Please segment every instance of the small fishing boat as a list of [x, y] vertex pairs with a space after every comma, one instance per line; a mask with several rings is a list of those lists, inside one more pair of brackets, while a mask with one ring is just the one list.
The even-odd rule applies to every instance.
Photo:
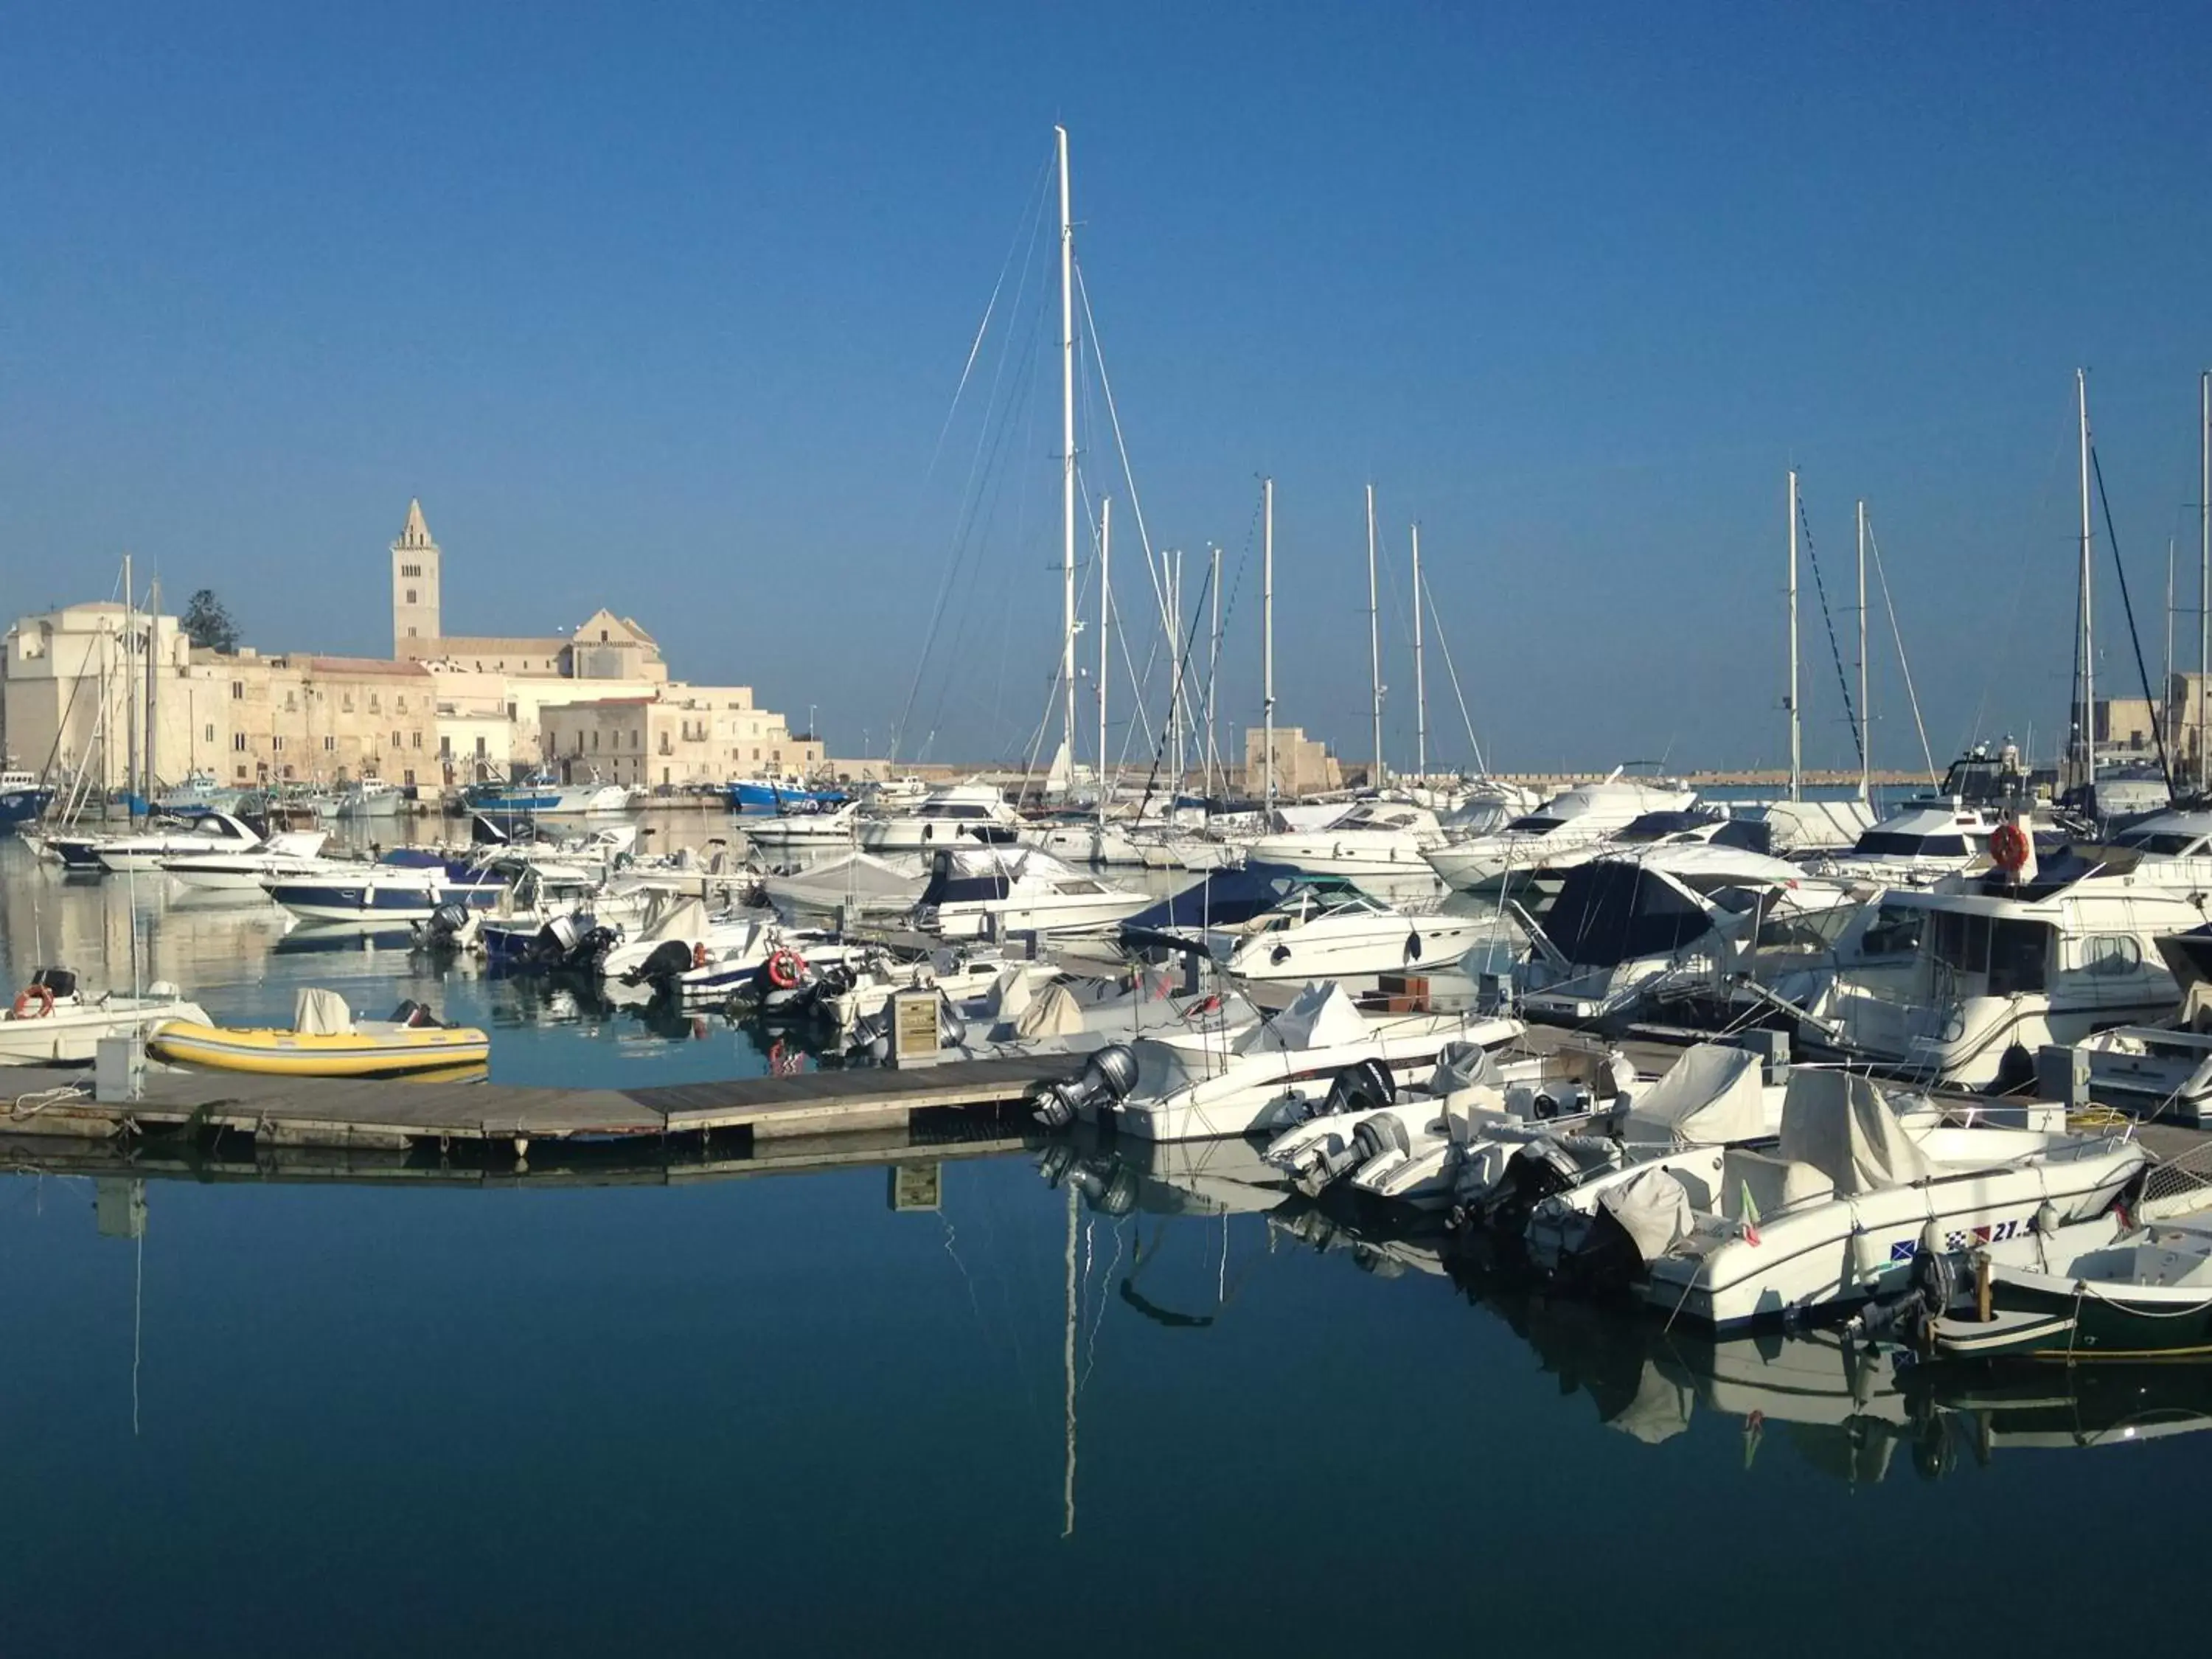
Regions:
[[370, 1079], [394, 1079], [480, 1066], [489, 1059], [489, 1036], [479, 1029], [443, 1026], [420, 1004], [404, 1001], [389, 1021], [357, 1021], [337, 992], [310, 988], [299, 991], [291, 1029], [246, 1029], [217, 1026], [203, 1019], [170, 1019], [155, 1027], [148, 1036], [148, 1050], [159, 1060], [226, 1071], [277, 1076]]
[[168, 981], [155, 981], [144, 996], [106, 995], [89, 1000], [80, 994], [76, 975], [65, 968], [41, 968], [9, 1006], [0, 1007], [0, 1065], [88, 1064], [95, 1059], [98, 1042], [105, 1037], [140, 1036], [156, 1024], [170, 1019], [205, 1019], [204, 1012]]
[[833, 787], [814, 787], [793, 776], [780, 778], [761, 777], [736, 780], [726, 786], [730, 805], [736, 812], [805, 813], [830, 810], [845, 804], [851, 799], [845, 790]]
[[1936, 1358], [1985, 1359], [2019, 1357], [2069, 1363], [2212, 1358], [2212, 1230], [2203, 1225], [2153, 1224], [2051, 1266], [2035, 1268], [1992, 1261], [1988, 1267], [1990, 1304], [1986, 1319], [1975, 1309], [1941, 1315], [1929, 1322], [1932, 1352]]
[[43, 785], [37, 775], [27, 770], [10, 769], [0, 772], [0, 827], [35, 823], [51, 802], [55, 791]]

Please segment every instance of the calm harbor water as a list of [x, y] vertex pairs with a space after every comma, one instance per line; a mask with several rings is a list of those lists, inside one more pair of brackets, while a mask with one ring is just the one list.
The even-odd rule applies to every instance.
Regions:
[[[1538, 1644], [1572, 1651], [2033, 1650], [2202, 1642], [2196, 1611], [2167, 1580], [2212, 1538], [2197, 1503], [2212, 1470], [2212, 1370], [2039, 1375], [1996, 1395], [1852, 1364], [1822, 1337], [1711, 1342], [1503, 1286], [1424, 1243], [1364, 1236], [1258, 1185], [1242, 1145], [1170, 1150], [1150, 1160], [1074, 1143], [912, 1168], [620, 1184], [305, 1184], [42, 1174], [36, 1145], [13, 1135], [0, 1189], [0, 1399], [17, 1429], [1, 1571], [8, 1653], [834, 1651], [1268, 1654]], [[449, 1016], [490, 1022], [498, 1076], [585, 1085], [727, 1075], [766, 1065], [763, 1037], [716, 1018], [664, 1031], [377, 945], [301, 951], [263, 906], [182, 902], [141, 881], [141, 974], [176, 979], [222, 1018], [286, 1018], [297, 985], [333, 984], [359, 1007], [428, 992]], [[64, 883], [0, 848], [0, 969], [63, 958], [100, 983], [128, 981], [127, 884]]]

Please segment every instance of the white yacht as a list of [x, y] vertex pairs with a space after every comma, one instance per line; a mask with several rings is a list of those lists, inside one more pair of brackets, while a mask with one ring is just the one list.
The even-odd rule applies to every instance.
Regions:
[[187, 855], [254, 851], [263, 847], [263, 838], [242, 820], [228, 813], [210, 812], [189, 822], [154, 827], [142, 833], [108, 838], [94, 843], [92, 852], [100, 868], [111, 872], [155, 870], [167, 860]]
[[741, 825], [748, 842], [764, 853], [775, 856], [820, 854], [858, 848], [864, 824], [857, 802], [827, 809], [787, 811], [769, 817], [747, 817]]
[[252, 892], [262, 896], [270, 879], [316, 874], [332, 868], [334, 864], [321, 855], [328, 834], [320, 830], [295, 830], [274, 833], [255, 849], [240, 852], [179, 853], [161, 859], [159, 867], [185, 887], [203, 890]]
[[1927, 886], [1987, 861], [1989, 836], [2004, 819], [1997, 811], [1965, 805], [1957, 799], [1924, 797], [1911, 802], [1869, 828], [1847, 849], [1816, 859], [1807, 866], [1820, 874], [1838, 879], [1870, 881], [1890, 886]]
[[1516, 819], [1498, 834], [1461, 841], [1431, 850], [1426, 860], [1446, 884], [1461, 890], [1501, 890], [1520, 884], [1583, 848], [1604, 841], [1650, 812], [1686, 811], [1696, 805], [1695, 792], [1678, 786], [1626, 780], [1616, 772], [1604, 781], [1576, 786], [1558, 793], [1534, 811]]
[[1176, 1040], [1144, 1039], [1133, 1045], [1133, 1079], [1119, 1099], [1086, 1101], [1086, 1108], [1121, 1132], [1152, 1140], [1197, 1139], [1277, 1132], [1302, 1120], [1324, 1103], [1343, 1071], [1373, 1064], [1391, 1078], [1429, 1073], [1445, 1048], [1457, 1042], [1491, 1049], [1516, 1039], [1524, 1030], [1518, 1020], [1466, 1015], [1365, 1013], [1339, 984], [1310, 984], [1287, 1008], [1257, 1024], [1224, 1030], [1200, 1030]]
[[1298, 981], [1368, 977], [1387, 973], [1447, 968], [1479, 943], [1498, 937], [1509, 926], [1501, 918], [1410, 911], [1389, 906], [1343, 883], [1304, 882], [1272, 908], [1236, 926], [1175, 930], [1224, 970], [1244, 980]]
[[1021, 821], [995, 787], [968, 784], [946, 786], [934, 790], [908, 813], [864, 821], [860, 831], [860, 848], [873, 854], [936, 850], [939, 847], [1010, 846], [1017, 842]]
[[355, 820], [385, 818], [402, 815], [405, 806], [405, 799], [398, 787], [378, 776], [365, 776], [344, 789], [339, 796], [334, 815], [340, 819]]
[[937, 852], [929, 879], [914, 908], [916, 928], [950, 939], [1018, 933], [1066, 934], [1102, 931], [1146, 908], [1154, 902], [1150, 895], [1113, 886], [1035, 849], [987, 848], [957, 851], [949, 848]]
[[1325, 828], [1315, 830], [1279, 828], [1255, 840], [1247, 850], [1246, 866], [1273, 867], [1306, 875], [1348, 878], [1418, 876], [1423, 873], [1425, 854], [1444, 843], [1435, 812], [1409, 802], [1375, 800], [1359, 803]]

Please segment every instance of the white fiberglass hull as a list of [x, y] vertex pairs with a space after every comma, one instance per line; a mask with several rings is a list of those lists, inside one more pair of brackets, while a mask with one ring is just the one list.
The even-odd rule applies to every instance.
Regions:
[[153, 1027], [173, 1018], [207, 1023], [207, 1015], [198, 1005], [176, 998], [111, 997], [97, 1003], [85, 1004], [64, 1003], [42, 1017], [18, 1018], [0, 1010], [0, 1065], [82, 1064], [94, 1060], [99, 1041], [115, 1036], [142, 1037]]
[[1339, 832], [1263, 836], [1252, 843], [1247, 854], [1247, 866], [1269, 866], [1313, 876], [1403, 878], [1421, 875], [1430, 868], [1429, 858], [1413, 835], [1393, 831], [1350, 830]]
[[1033, 901], [1012, 899], [939, 905], [921, 919], [922, 929], [948, 939], [984, 938], [995, 927], [1000, 933], [1070, 934], [1102, 931], [1150, 906], [1154, 901], [1146, 894], [1107, 893], [1093, 895], [1051, 896]]
[[1246, 980], [1288, 981], [1373, 977], [1382, 974], [1449, 969], [1467, 951], [1500, 932], [1495, 918], [1423, 915], [1370, 921], [1364, 916], [1348, 926], [1328, 918], [1281, 931], [1249, 935], [1223, 932], [1207, 935], [1208, 952], [1229, 972]]

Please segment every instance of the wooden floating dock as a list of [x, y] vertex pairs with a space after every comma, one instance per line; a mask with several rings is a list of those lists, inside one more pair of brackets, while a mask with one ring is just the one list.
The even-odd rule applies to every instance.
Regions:
[[149, 1071], [136, 1100], [96, 1099], [90, 1070], [11, 1066], [0, 1073], [0, 1133], [11, 1137], [244, 1136], [264, 1146], [509, 1153], [518, 1159], [550, 1150], [694, 1140], [734, 1152], [769, 1142], [871, 1132], [913, 1133], [918, 1121], [947, 1114], [1018, 1125], [1027, 1121], [1024, 1097], [1036, 1081], [1073, 1074], [1079, 1058], [1018, 1058], [946, 1062], [916, 1069], [861, 1068], [629, 1089], [569, 1089], [447, 1081], [402, 1082], [280, 1078], [163, 1069]]

